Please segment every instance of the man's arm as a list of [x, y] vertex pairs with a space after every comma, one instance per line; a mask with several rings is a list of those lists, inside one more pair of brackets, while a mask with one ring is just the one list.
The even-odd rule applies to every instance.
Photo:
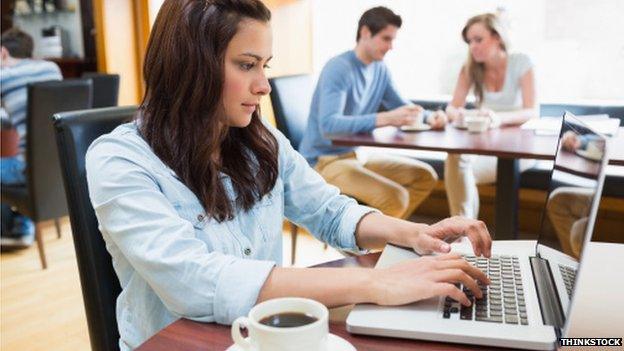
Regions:
[[346, 115], [345, 110], [348, 96], [352, 88], [351, 84], [348, 78], [345, 74], [350, 71], [350, 67], [339, 62], [330, 62], [323, 70], [318, 82], [318, 108], [317, 113], [319, 113], [321, 134], [353, 134], [373, 131], [376, 125], [376, 113], [372, 113], [360, 115]]

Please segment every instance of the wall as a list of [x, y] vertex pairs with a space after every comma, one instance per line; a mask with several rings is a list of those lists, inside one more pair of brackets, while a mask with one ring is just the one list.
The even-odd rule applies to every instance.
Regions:
[[98, 70], [103, 72], [120, 74], [119, 105], [130, 105], [137, 104], [140, 100], [139, 82], [140, 74], [138, 67], [136, 31], [133, 0], [94, 0], [94, 9], [96, 20], [96, 26], [99, 33], [98, 38]]
[[26, 15], [14, 15], [13, 19], [14, 25], [20, 28], [32, 36], [35, 43], [33, 55], [36, 58], [42, 58], [37, 43], [42, 39], [41, 30], [54, 25], [60, 26], [63, 30], [63, 55], [66, 57], [77, 57], [84, 58], [84, 50], [82, 36], [81, 17], [79, 1], [70, 3], [71, 11], [66, 11], [50, 13], [33, 13]]
[[569, 101], [600, 100], [624, 100], [624, 89], [620, 88], [624, 77], [624, 27], [620, 23], [624, 8], [624, 1], [612, 0], [536, 0], [522, 1], [500, 0], [442, 0], [438, 2], [401, 0], [374, 1], [366, 0], [314, 0], [312, 4], [313, 22], [312, 26], [313, 70], [317, 74], [329, 58], [355, 46], [355, 34], [359, 17], [368, 8], [379, 5], [385, 5], [401, 15], [403, 19], [403, 25], [395, 42], [394, 49], [387, 56], [386, 61], [401, 92], [408, 98], [420, 98], [446, 96], [451, 95], [460, 68], [467, 55], [467, 49], [460, 36], [460, 32], [466, 20], [473, 15], [484, 12], [492, 12], [499, 8], [504, 8], [511, 30], [512, 51], [521, 51], [530, 55], [536, 66], [538, 96], [543, 101], [565, 100]]

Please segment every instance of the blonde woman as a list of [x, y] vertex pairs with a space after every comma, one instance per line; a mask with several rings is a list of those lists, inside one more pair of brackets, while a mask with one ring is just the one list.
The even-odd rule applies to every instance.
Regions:
[[[519, 125], [533, 117], [537, 117], [533, 65], [529, 57], [523, 54], [508, 52], [509, 44], [506, 31], [497, 14], [486, 13], [469, 18], [462, 32], [462, 37], [469, 47], [469, 53], [467, 61], [461, 70], [455, 89], [453, 98], [446, 111], [451, 122], [457, 125], [462, 125], [464, 116], [471, 113], [489, 117], [493, 128], [503, 125]], [[476, 184], [491, 183], [496, 181], [496, 157], [449, 154], [445, 164], [445, 183], [451, 214], [477, 218], [479, 209], [479, 199]], [[464, 109], [467, 96], [472, 89], [477, 107], [476, 112]], [[521, 168], [528, 167], [522, 161]]]

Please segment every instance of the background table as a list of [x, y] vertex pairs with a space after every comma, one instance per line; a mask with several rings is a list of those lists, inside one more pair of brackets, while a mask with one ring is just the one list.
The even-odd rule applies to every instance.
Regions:
[[[165, 351], [180, 350], [191, 351], [224, 350], [234, 343], [231, 338], [230, 327], [213, 323], [204, 323], [196, 322], [185, 319], [180, 319], [159, 332], [139, 347], [136, 351]], [[393, 338], [358, 335], [347, 333], [344, 320], [350, 307], [330, 310], [330, 332], [347, 340], [353, 344], [358, 351], [380, 350], [387, 351], [422, 350], [483, 350], [484, 346], [478, 346]], [[315, 267], [374, 267], [381, 253], [373, 253], [361, 256], [351, 257], [318, 265]], [[492, 347], [487, 347], [488, 350], [499, 350]], [[506, 348], [501, 350], [511, 350]]]
[[[523, 158], [543, 160], [553, 160], [558, 141], [558, 135], [536, 135], [533, 130], [526, 130], [519, 127], [504, 127], [475, 134], [449, 126], [444, 130], [413, 133], [403, 132], [395, 127], [387, 127], [376, 129], [372, 134], [338, 135], [330, 135], [333, 144], [339, 146], [366, 146], [439, 151], [451, 153], [472, 154], [493, 156], [498, 157], [495, 208], [495, 238], [506, 240], [516, 238], [517, 230], [518, 191], [520, 178], [519, 165], [519, 159]], [[609, 163], [615, 165], [624, 165], [624, 128], [620, 127], [618, 134], [611, 139]]]

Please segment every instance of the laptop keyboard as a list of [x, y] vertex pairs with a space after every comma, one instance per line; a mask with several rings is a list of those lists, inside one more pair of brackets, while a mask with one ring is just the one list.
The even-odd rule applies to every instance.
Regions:
[[571, 298], [572, 292], [572, 290], [574, 286], [576, 278], [576, 271], [574, 268], [567, 266], [563, 265], [559, 265], [559, 269], [564, 282], [567, 293], [569, 298]]
[[476, 299], [473, 293], [468, 288], [458, 283], [454, 284], [462, 290], [471, 301], [471, 306], [463, 306], [449, 296], [445, 298], [443, 310], [443, 318], [479, 321], [497, 323], [528, 325], [526, 306], [518, 256], [493, 256], [489, 259], [483, 257], [469, 256], [463, 256], [467, 261], [483, 271], [491, 279], [491, 284], [488, 286], [478, 282], [479, 287], [483, 293], [482, 299]]

